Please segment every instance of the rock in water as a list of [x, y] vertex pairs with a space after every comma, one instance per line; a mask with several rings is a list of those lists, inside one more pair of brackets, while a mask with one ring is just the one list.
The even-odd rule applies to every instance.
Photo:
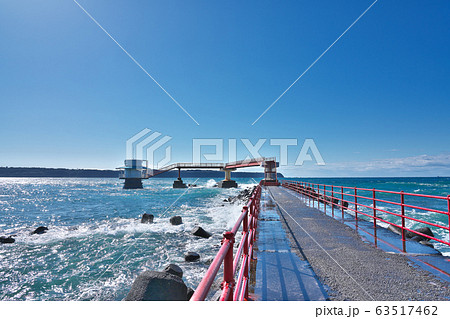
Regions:
[[170, 264], [166, 266], [163, 271], [179, 277], [182, 278], [183, 274], [183, 270], [178, 266], [174, 264]]
[[5, 236], [1, 236], [0, 239], [0, 243], [4, 244], [13, 243], [15, 242], [15, 239], [10, 236], [6, 237]]
[[49, 229], [47, 227], [41, 226], [39, 227], [32, 232], [31, 231], [31, 235], [36, 234], [42, 234], [47, 233], [45, 232]]
[[136, 278], [125, 300], [128, 301], [185, 301], [187, 294], [187, 287], [181, 278], [167, 272], [145, 271]]
[[[402, 231], [401, 227], [392, 225], [390, 224], [387, 229], [391, 231], [396, 234], [400, 235], [400, 236], [402, 235]], [[416, 236], [415, 234], [407, 230], [405, 230], [405, 238], [412, 238]]]
[[141, 219], [141, 223], [145, 223], [148, 224], [153, 223], [154, 215], [150, 214], [144, 213]]
[[185, 261], [190, 262], [196, 261], [200, 259], [200, 255], [198, 253], [192, 252], [188, 252], [185, 256]]
[[389, 224], [388, 229], [389, 230], [396, 234], [401, 235], [402, 235], [402, 231], [400, 227]]
[[[429, 227], [424, 227], [416, 229], [414, 231], [424, 234], [431, 237], [435, 237], [432, 231]], [[421, 240], [422, 241], [428, 241], [431, 239], [424, 236], [419, 236], [421, 235], [414, 234], [414, 236], [418, 236]]]
[[212, 234], [206, 231], [202, 228], [202, 227], [198, 226], [194, 228], [192, 232], [193, 235], [204, 238], [208, 238], [212, 236]]
[[181, 216], [174, 216], [170, 218], [170, 223], [173, 225], [178, 225], [182, 224], [182, 220]]
[[185, 300], [189, 301], [194, 293], [196, 291], [189, 287], [187, 289], [187, 299]]
[[421, 244], [432, 248], [434, 248], [434, 245], [427, 240], [423, 240], [418, 242]]

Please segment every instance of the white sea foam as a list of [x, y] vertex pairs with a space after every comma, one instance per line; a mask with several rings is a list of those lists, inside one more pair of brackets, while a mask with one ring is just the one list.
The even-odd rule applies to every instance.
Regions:
[[206, 183], [206, 187], [209, 188], [215, 187], [217, 184], [217, 182], [213, 179], [209, 179]]

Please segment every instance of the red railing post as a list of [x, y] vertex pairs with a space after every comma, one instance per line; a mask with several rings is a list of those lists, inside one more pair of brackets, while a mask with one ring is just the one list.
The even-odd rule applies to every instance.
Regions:
[[331, 188], [331, 192], [332, 202], [331, 207], [332, 205], [332, 217], [334, 217], [334, 187], [332, 184]]
[[344, 219], [344, 197], [343, 188], [341, 185], [341, 207], [342, 219]]
[[320, 196], [320, 187], [321, 186], [317, 185], [317, 203], [318, 207], [316, 208], [320, 209], [320, 200], [319, 202]]
[[252, 244], [255, 240], [256, 242], [256, 235], [257, 221], [259, 209], [257, 206], [258, 205], [255, 205], [253, 211], [252, 210], [253, 216], [253, 233]]
[[320, 195], [321, 197], [320, 190], [320, 185], [317, 185], [317, 198], [318, 208], [320, 211]]
[[[247, 212], [246, 213], [244, 216], [243, 221], [243, 231], [242, 233], [244, 237], [248, 232], [248, 215], [249, 215], [248, 211], [248, 207], [246, 206], [244, 206], [243, 210]], [[243, 254], [246, 255], [248, 254], [248, 245], [246, 242], [243, 248]], [[248, 242], [248, 238], [247, 236], [247, 240]]]
[[357, 189], [355, 186], [354, 191], [354, 201], [355, 205], [354, 203], [355, 207], [355, 220], [359, 219], [358, 218], [357, 211], [358, 213], [357, 197]]
[[317, 207], [319, 207], [319, 196], [317, 195], [316, 184], [313, 184], [314, 194], [314, 205], [316, 204], [315, 202], [317, 199]]
[[402, 244], [403, 252], [406, 252], [406, 248], [405, 233], [405, 208], [404, 203], [405, 205], [404, 198], [404, 193], [405, 192], [401, 191], [401, 216], [402, 234]]
[[253, 202], [252, 202], [250, 206], [248, 208], [248, 226], [247, 230], [249, 235], [249, 240], [252, 233], [253, 225], [253, 212], [255, 208], [255, 206]]
[[307, 198], [309, 202], [307, 190], [307, 184], [306, 182], [302, 185], [304, 186], [303, 193], [303, 197], [306, 204], [306, 202]]
[[223, 292], [222, 296], [226, 298], [223, 300], [232, 300], [233, 296], [234, 282], [233, 256], [234, 232], [226, 232], [223, 236], [223, 243], [229, 240], [230, 245], [228, 250], [224, 259], [223, 276], [223, 281], [222, 286]]
[[450, 195], [447, 196], [448, 208], [448, 223], [449, 239], [449, 246], [450, 244]]
[[250, 237], [249, 246], [254, 241], [255, 237], [255, 221], [256, 223], [255, 217], [257, 208], [257, 204], [253, 202], [251, 203], [254, 204], [250, 206], [249, 211], [249, 234], [251, 238]]
[[306, 193], [305, 194], [306, 188], [306, 186], [304, 185], [306, 185], [303, 181], [302, 186], [303, 187], [302, 190], [303, 200], [307, 201], [306, 200], [306, 197], [305, 199]]
[[317, 208], [320, 209], [320, 186], [318, 185], [316, 185], [317, 189], [317, 194], [316, 192], [317, 196], [317, 206], [318, 204]]
[[[243, 235], [244, 237], [247, 233], [247, 240], [242, 244], [244, 244], [243, 251], [243, 259], [244, 261], [247, 257], [247, 262], [241, 266], [245, 267], [244, 268], [244, 280], [247, 280], [249, 276], [249, 268], [250, 262], [249, 253], [250, 239], [248, 235], [249, 234], [248, 223], [248, 219], [249, 211], [247, 206], [244, 206], [244, 208], [247, 212], [244, 217], [243, 222]], [[248, 298], [248, 285], [242, 288], [245, 289], [244, 295], [247, 300]]]
[[316, 185], [317, 191], [316, 189], [315, 197], [316, 195], [317, 205], [318, 205], [317, 208], [320, 209], [320, 186], [318, 185]]
[[310, 183], [308, 183], [308, 205], [311, 206], [311, 196], [312, 196]]
[[324, 211], [326, 214], [326, 206], [327, 202], [326, 197], [326, 187], [327, 186], [323, 185], [323, 191], [324, 207]]
[[373, 220], [374, 232], [375, 246], [377, 246], [377, 230], [376, 225], [377, 227], [376, 218], [376, 198], [375, 200], [376, 192], [374, 188], [373, 191]]

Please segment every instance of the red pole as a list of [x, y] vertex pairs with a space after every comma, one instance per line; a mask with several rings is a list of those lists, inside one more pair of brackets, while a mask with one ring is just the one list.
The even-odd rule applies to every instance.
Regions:
[[303, 181], [301, 184], [301, 194], [304, 201], [305, 199], [305, 184]]
[[316, 198], [315, 198], [317, 201], [318, 207], [319, 209], [319, 192], [320, 194], [319, 186], [314, 184], [314, 191], [316, 186], [317, 186], [317, 190], [314, 195]]
[[[245, 207], [243, 208], [246, 213], [244, 216], [243, 223], [243, 235], [244, 237], [247, 232], [248, 234], [248, 208], [247, 206], [243, 206]], [[243, 248], [243, 254], [246, 255], [248, 254], [248, 246], [246, 243]], [[248, 241], [248, 236], [247, 239]]]
[[310, 183], [308, 183], [308, 189], [309, 187], [308, 192], [308, 196], [309, 206], [313, 205], [311, 204], [312, 200], [312, 193]]
[[227, 300], [232, 300], [234, 284], [233, 253], [234, 236], [233, 232], [226, 232], [223, 236], [223, 241], [229, 241], [230, 245], [227, 253], [224, 260], [223, 275], [223, 290], [228, 289]]
[[357, 189], [355, 186], [354, 190], [354, 194], [355, 210], [355, 219], [356, 221], [358, 217], [357, 216], [358, 207], [357, 204]]
[[305, 203], [307, 199], [307, 184], [305, 181], [303, 184], [304, 189], [303, 190], [303, 196]]
[[332, 196], [331, 194], [332, 200], [332, 217], [334, 217], [334, 187], [332, 184], [331, 189], [331, 190]]
[[447, 196], [448, 206], [448, 220], [449, 236], [449, 246], [450, 244], [450, 195]]
[[254, 240], [256, 235], [254, 230], [256, 221], [255, 218], [257, 207], [257, 202], [256, 204], [253, 200], [251, 207], [250, 205], [250, 215], [249, 217], [250, 221], [250, 225], [249, 232], [251, 232], [251, 238], [249, 244], [250, 245]]
[[305, 187], [306, 183], [304, 182], [302, 182], [302, 191], [303, 199], [306, 200], [305, 196], [306, 196], [305, 190], [306, 186]]
[[341, 207], [342, 219], [344, 219], [344, 197], [343, 192], [343, 188], [341, 185]]
[[404, 198], [404, 193], [405, 192], [401, 191], [401, 212], [402, 218], [401, 216], [402, 232], [402, 244], [403, 252], [406, 252], [406, 248], [405, 233], [405, 221], [404, 214], [405, 216]]
[[324, 196], [324, 211], [326, 215], [326, 206], [327, 202], [326, 197], [326, 188], [324, 184], [323, 188]]
[[373, 218], [374, 230], [375, 246], [377, 246], [377, 233], [376, 224], [377, 226], [376, 219], [376, 208], [375, 189], [373, 189]]
[[[249, 251], [249, 245], [248, 226], [248, 207], [244, 205], [244, 208], [247, 212], [244, 217], [243, 222], [243, 235], [244, 237], [247, 233], [247, 240], [242, 244], [244, 244], [243, 251], [243, 259], [245, 260], [246, 257], [248, 257]], [[248, 272], [250, 259], [248, 261], [244, 266], [244, 278], [248, 278]], [[245, 294], [245, 298], [248, 298], [248, 284], [245, 289], [246, 289]]]

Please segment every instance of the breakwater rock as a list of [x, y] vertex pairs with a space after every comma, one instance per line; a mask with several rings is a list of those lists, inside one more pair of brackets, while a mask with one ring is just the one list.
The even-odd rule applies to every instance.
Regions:
[[7, 236], [1, 236], [0, 239], [0, 243], [3, 244], [10, 244], [15, 242], [15, 239], [11, 236], [5, 237]]
[[[413, 232], [408, 230], [405, 230], [405, 238], [410, 240], [415, 241], [427, 246], [434, 248], [433, 244], [429, 242], [431, 239], [427, 237], [420, 235], [420, 234], [422, 234], [426, 235], [430, 237], [435, 237], [433, 232], [432, 231], [429, 227], [423, 227], [415, 229], [414, 230], [415, 232]], [[388, 230], [392, 231], [392, 232], [401, 236], [402, 235], [402, 231], [401, 227], [392, 225], [388, 225]], [[414, 233], [416, 232], [419, 233], [421, 233], [419, 234]]]
[[48, 230], [48, 228], [44, 226], [41, 226], [35, 229], [35, 230], [31, 232], [31, 235], [37, 234], [41, 235], [39, 234], [43, 234], [47, 232]]
[[251, 196], [251, 195], [256, 187], [256, 186], [252, 187], [249, 187], [244, 189], [240, 191], [238, 195], [234, 196], [231, 196], [225, 199], [224, 198], [224, 202], [235, 203], [244, 203], [244, 204], [248, 202]]
[[196, 236], [204, 238], [208, 238], [212, 236], [213, 235], [202, 228], [203, 227], [197, 226], [192, 230], [192, 234], [195, 236]]
[[180, 216], [174, 216], [170, 218], [170, 223], [173, 225], [178, 225], [182, 224], [182, 217]]
[[184, 301], [189, 300], [193, 293], [192, 289], [187, 287], [182, 279], [183, 273], [182, 269], [178, 265], [170, 264], [165, 267], [163, 271], [153, 271], [149, 270], [142, 273], [135, 279], [127, 296], [124, 300], [129, 301]]
[[188, 252], [185, 256], [185, 261], [189, 262], [193, 262], [198, 260], [200, 259], [200, 255], [198, 253], [192, 252]]
[[141, 219], [141, 223], [144, 223], [149, 224], [153, 223], [154, 217], [154, 215], [150, 214], [144, 213]]

